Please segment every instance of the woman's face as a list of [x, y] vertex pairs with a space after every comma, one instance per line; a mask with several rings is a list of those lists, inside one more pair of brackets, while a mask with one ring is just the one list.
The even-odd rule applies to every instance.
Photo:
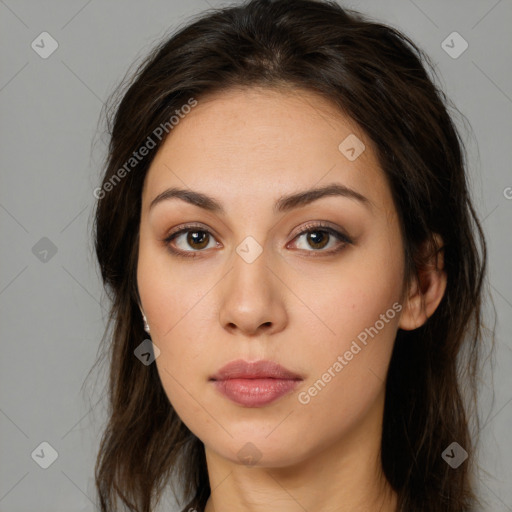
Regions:
[[[151, 339], [160, 351], [156, 363], [162, 385], [174, 409], [190, 430], [216, 455], [235, 462], [277, 467], [298, 463], [330, 446], [377, 434], [382, 413], [385, 378], [400, 317], [404, 265], [403, 246], [396, 212], [386, 180], [367, 135], [325, 100], [308, 91], [280, 92], [274, 90], [240, 89], [203, 98], [174, 127], [152, 162], [143, 189], [137, 276], [141, 302], [151, 331]], [[224, 365], [235, 360], [276, 362], [296, 376], [296, 380], [270, 378], [268, 367], [259, 379], [212, 379]], [[329, 186], [339, 191], [330, 195], [310, 194], [295, 200], [285, 198]], [[155, 198], [170, 188], [182, 189], [190, 196], [175, 196], [152, 203]], [[177, 235], [166, 245], [165, 239], [187, 225], [189, 231]], [[191, 193], [204, 197], [199, 204]]]

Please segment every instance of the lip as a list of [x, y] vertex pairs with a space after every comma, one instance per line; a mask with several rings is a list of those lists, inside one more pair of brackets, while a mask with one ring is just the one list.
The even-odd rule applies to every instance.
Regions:
[[268, 378], [294, 380], [302, 380], [302, 376], [287, 369], [274, 361], [266, 360], [262, 360], [251, 362], [240, 359], [231, 362], [222, 367], [218, 372], [210, 377], [210, 380], [243, 379], [249, 379]]
[[292, 391], [303, 379], [301, 375], [295, 373], [272, 361], [264, 360], [250, 362], [239, 359], [228, 363], [209, 379], [220, 393], [237, 404], [247, 407], [260, 407], [271, 403]]

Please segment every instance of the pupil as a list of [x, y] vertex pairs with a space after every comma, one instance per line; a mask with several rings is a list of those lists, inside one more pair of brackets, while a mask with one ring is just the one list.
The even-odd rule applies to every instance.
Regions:
[[[189, 232], [188, 241], [191, 246], [196, 245], [198, 244], [203, 246], [208, 244], [204, 244], [204, 239], [206, 239], [207, 235], [205, 232], [197, 231], [199, 232]], [[203, 241], [202, 243], [200, 240], [201, 238]]]
[[316, 231], [318, 232], [313, 232], [309, 234], [309, 239], [312, 240], [313, 245], [318, 246], [317, 248], [323, 248], [326, 244], [327, 243], [322, 243], [318, 241], [318, 238], [324, 237], [326, 241], [327, 239], [326, 233], [325, 233], [321, 231]]

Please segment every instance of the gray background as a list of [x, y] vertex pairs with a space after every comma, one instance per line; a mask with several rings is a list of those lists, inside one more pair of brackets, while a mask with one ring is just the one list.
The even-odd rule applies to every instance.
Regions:
[[[1, 252], [0, 279], [1, 354], [0, 379], [0, 512], [94, 511], [93, 466], [105, 410], [101, 397], [106, 374], [99, 372], [100, 380], [85, 379], [94, 362], [105, 323], [107, 305], [92, 250], [91, 215], [107, 139], [98, 121], [104, 101], [134, 62], [141, 60], [157, 40], [199, 11], [227, 4], [211, 0], [155, 0], [144, 2], [112, 0], [34, 1], [0, 0], [0, 131], [1, 178], [0, 199]], [[364, 0], [343, 3], [403, 30], [431, 55], [441, 76], [443, 88], [472, 125], [473, 133], [463, 132], [468, 143], [471, 181], [474, 197], [487, 237], [489, 252], [489, 282], [497, 313], [494, 403], [489, 369], [482, 380], [483, 443], [480, 460], [485, 472], [479, 486], [492, 511], [512, 511], [512, 389], [511, 385], [512, 339], [512, 234], [512, 170], [512, 70], [512, 2], [508, 0], [454, 1]], [[59, 453], [49, 469], [42, 469], [30, 455], [45, 440]], [[30, 45], [45, 30], [58, 42], [58, 49], [44, 60]], [[454, 59], [440, 45], [455, 30], [468, 42], [468, 50]]]

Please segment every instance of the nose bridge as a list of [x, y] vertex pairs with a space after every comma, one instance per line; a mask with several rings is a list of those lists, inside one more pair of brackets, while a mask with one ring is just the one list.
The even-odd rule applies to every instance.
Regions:
[[238, 295], [246, 300], [249, 298], [256, 300], [268, 299], [271, 292], [271, 285], [269, 277], [270, 271], [268, 267], [270, 263], [270, 255], [268, 249], [266, 249], [252, 236], [248, 234], [235, 248], [235, 253], [232, 260], [233, 268], [231, 272], [231, 286], [236, 288], [230, 290], [234, 295]]
[[273, 260], [270, 253], [252, 236], [246, 236], [236, 247], [231, 261], [232, 266], [220, 290], [220, 321], [223, 327], [238, 328], [246, 333], [254, 333], [262, 325], [276, 329], [282, 328], [286, 314], [284, 308], [279, 298], [280, 294], [277, 288], [279, 284], [270, 268]]

